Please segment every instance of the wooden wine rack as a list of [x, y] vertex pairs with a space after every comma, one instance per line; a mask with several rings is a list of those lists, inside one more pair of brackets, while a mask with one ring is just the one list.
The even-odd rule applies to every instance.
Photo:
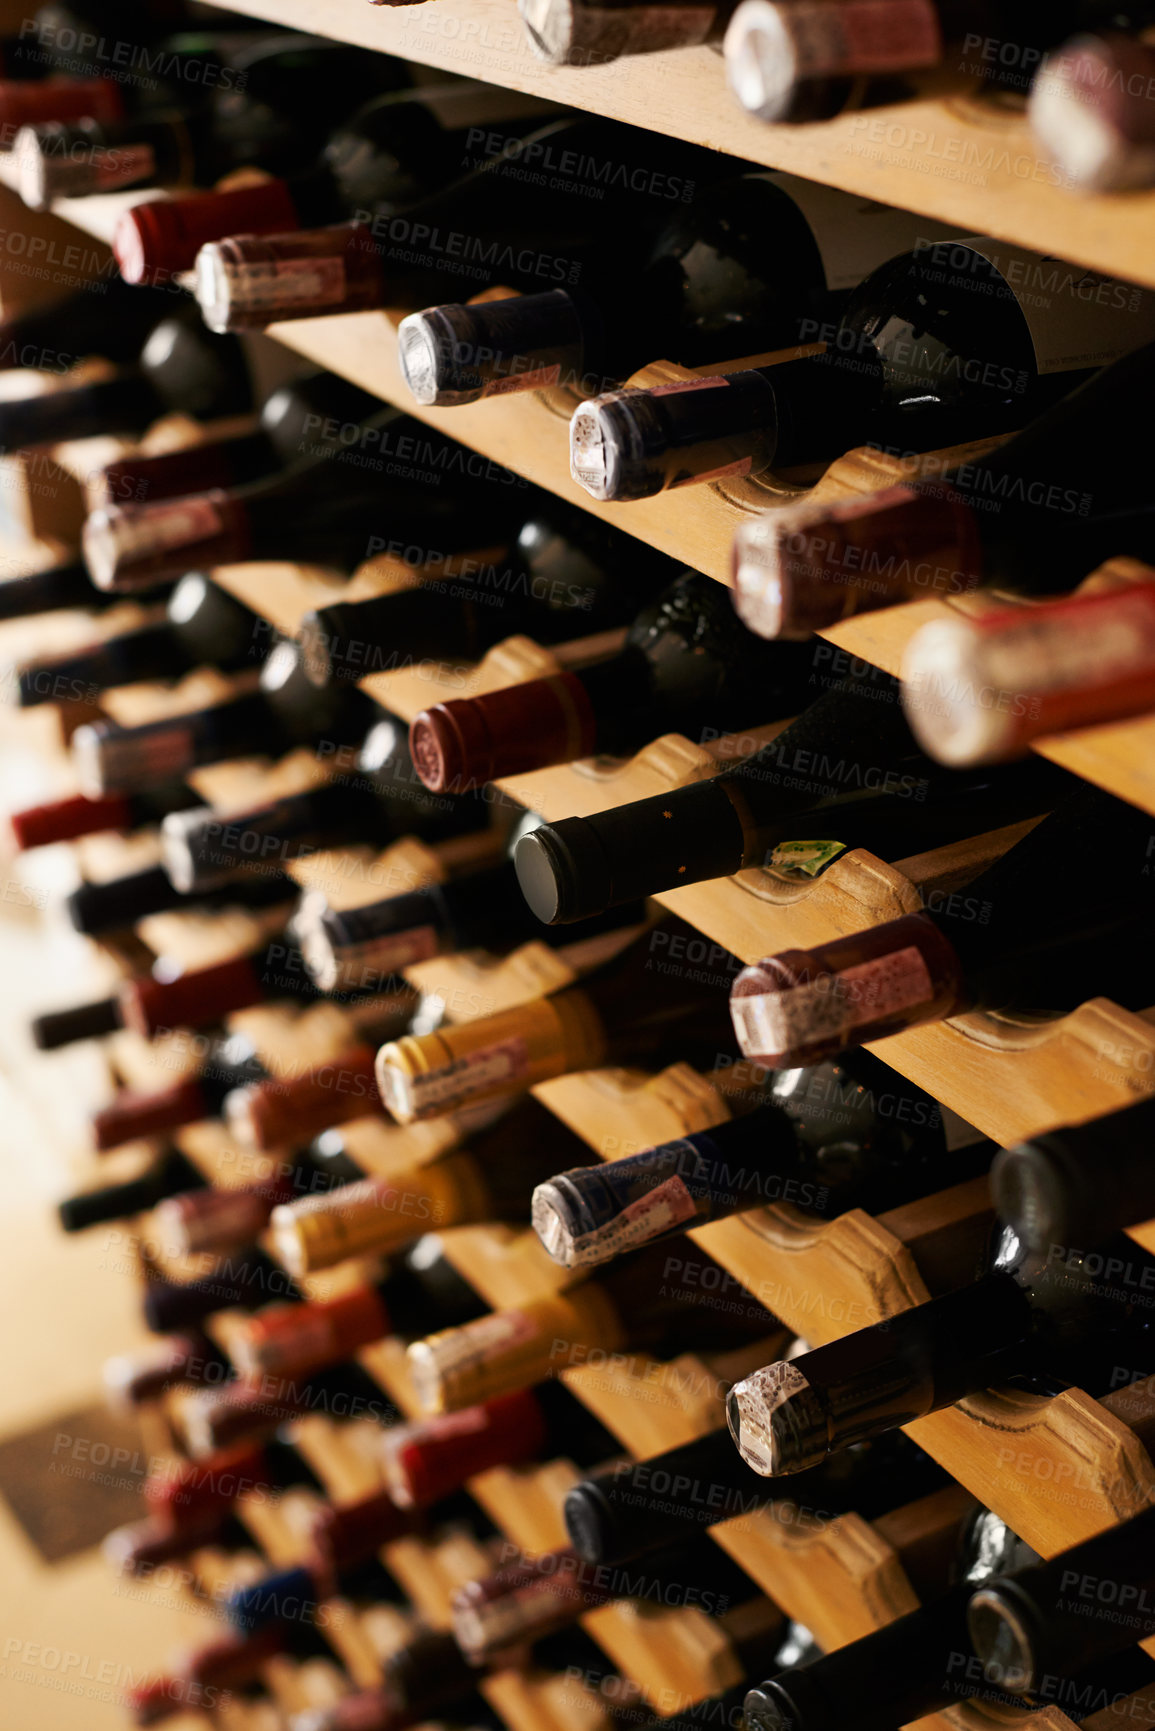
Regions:
[[[236, 9], [641, 125], [979, 231], [1155, 287], [1155, 193], [1076, 199], [1039, 159], [1020, 113], [929, 77], [909, 103], [808, 127], [765, 127], [744, 115], [726, 90], [720, 56], [703, 48], [588, 69], [545, 69], [526, 48], [510, 0], [335, 9], [329, 0], [248, 0]], [[910, 1427], [920, 1444], [1042, 1553], [1051, 1554], [1155, 1499], [1155, 1401], [1142, 1389], [1094, 1401], [1075, 1390], [1049, 1401], [994, 1390]], [[976, 1182], [873, 1219], [860, 1211], [817, 1223], [783, 1205], [721, 1222], [693, 1234], [732, 1275], [814, 1345], [955, 1285], [990, 1220], [985, 1186]], [[878, 1056], [1005, 1145], [1060, 1123], [1092, 1117], [1155, 1090], [1155, 1019], [1096, 999], [1057, 1021], [1030, 1026], [974, 1015], [877, 1043]], [[397, 367], [396, 317], [373, 313], [280, 325], [273, 334], [289, 348], [358, 382], [539, 485], [724, 582], [733, 528], [746, 515], [803, 497], [802, 476], [765, 486], [702, 486], [631, 506], [598, 506], [569, 479], [566, 424], [572, 404], [559, 394], [515, 395], [448, 412], [413, 405]], [[830, 1647], [855, 1638], [917, 1605], [915, 1558], [958, 1514], [951, 1490], [871, 1524], [852, 1514], [805, 1532], [763, 1513], [736, 1517], [711, 1533], [765, 1594]], [[741, 961], [851, 932], [962, 887], [1018, 836], [1010, 829], [895, 864], [857, 851], [809, 886], [788, 889], [755, 871], [657, 898]], [[674, 1066], [656, 1076], [614, 1069], [560, 1078], [537, 1093], [603, 1159], [723, 1121], [731, 1078]], [[722, 1387], [747, 1367], [742, 1354], [566, 1372], [567, 1384], [637, 1458], [655, 1453], [719, 1425]], [[625, 763], [573, 765], [509, 779], [502, 791], [550, 818], [595, 812], [712, 774], [775, 730], [703, 746], [669, 735]], [[724, 1632], [692, 1610], [641, 1620], [610, 1606], [585, 1622], [625, 1676], [653, 1699], [671, 1679], [694, 1698], [732, 1682], [735, 1663]], [[344, 582], [321, 570], [273, 564], [221, 568], [216, 579], [285, 632], [326, 601], [378, 594], [412, 579], [380, 560]], [[416, 983], [487, 1010], [561, 987], [576, 977], [567, 956], [534, 943], [506, 957], [447, 957], [411, 970]], [[1042, 740], [1036, 749], [1077, 774], [1155, 814], [1155, 717]], [[444, 1234], [451, 1259], [494, 1307], [567, 1284], [530, 1232], [467, 1227]], [[576, 1468], [556, 1462], [480, 1475], [469, 1491], [514, 1544], [537, 1550], [563, 1542], [559, 1501]], [[607, 1702], [557, 1677], [508, 1671], [482, 1688], [511, 1731], [605, 1731]], [[557, 669], [560, 653], [516, 637], [492, 650], [461, 686], [414, 673], [371, 676], [366, 688], [405, 719], [444, 697], [480, 692]], [[389, 1546], [385, 1557], [430, 1623], [444, 1627], [452, 1586], [493, 1566], [486, 1548], [457, 1537]], [[297, 1014], [278, 1006], [237, 1016], [273, 1072], [326, 1060], [349, 1038], [341, 1011], [324, 1005]], [[140, 942], [194, 967], [251, 945], [276, 919], [168, 914], [141, 923]], [[294, 1428], [331, 1495], [345, 1501], [379, 1484], [371, 1424], [341, 1426], [314, 1416]], [[77, 526], [79, 482], [96, 453], [61, 449], [47, 491], [29, 486], [0, 539], [67, 542]], [[852, 620], [825, 633], [832, 648], [897, 673], [909, 636], [948, 604], [931, 599]], [[352, 1150], [368, 1172], [436, 1157], [442, 1144], [431, 1126], [400, 1128], [370, 1115], [345, 1128]], [[317, 767], [301, 753], [283, 765], [227, 764], [198, 778], [204, 796], [227, 807], [316, 779]], [[807, 496], [850, 497], [963, 454], [934, 453], [910, 467], [865, 449], [838, 459]], [[370, 1686], [404, 1628], [386, 1609], [342, 1619], [340, 1651], [354, 1680]], [[52, 217], [19, 216], [24, 229], [66, 236], [74, 226], [103, 246], [134, 194], [60, 203]], [[218, 1125], [186, 1130], [180, 1140], [218, 1183], [245, 1181], [264, 1169], [266, 1157], [243, 1154]], [[221, 684], [198, 674], [175, 692], [144, 687], [109, 695], [106, 711], [125, 722], [210, 700]], [[172, 1079], [177, 1057], [124, 1034], [109, 1044], [118, 1076], [135, 1084]], [[417, 1411], [400, 1344], [389, 1340], [363, 1352], [361, 1361], [403, 1413]], [[255, 1539], [275, 1562], [301, 1554], [300, 1508], [287, 1498], [281, 1516], [249, 1511]], [[343, 849], [294, 868], [303, 882], [355, 881], [368, 856]], [[278, 1695], [294, 1707], [332, 1698], [334, 1677], [272, 1672]], [[436, 856], [406, 842], [386, 857], [398, 888], [437, 876]], [[139, 846], [101, 839], [80, 849], [102, 876], [141, 863]], [[992, 1722], [965, 1705], [925, 1723], [977, 1731]], [[363, 1261], [311, 1283], [318, 1296], [378, 1269]], [[1053, 1707], [1031, 1720], [1032, 1731], [1069, 1731], [1071, 1721]], [[662, 381], [683, 371], [657, 360], [638, 382]], [[1155, 1221], [1132, 1235], [1155, 1249]], [[1116, 566], [1101, 581], [1135, 575]]]

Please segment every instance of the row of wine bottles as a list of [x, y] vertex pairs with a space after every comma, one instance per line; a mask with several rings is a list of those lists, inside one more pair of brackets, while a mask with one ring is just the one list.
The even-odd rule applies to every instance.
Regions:
[[[1054, 184], [1117, 191], [1150, 184], [1152, 131], [1147, 105], [1155, 58], [1140, 34], [1153, 20], [1144, 4], [1108, 9], [1083, 0], [1046, 19], [1016, 6], [963, 7], [949, 0], [822, 0], [725, 0], [706, 6], [598, 5], [586, 0], [518, 0], [528, 43], [537, 55], [553, 65], [603, 66], [622, 56], [707, 44], [723, 50], [731, 87], [744, 108], [766, 121], [801, 123], [899, 102], [915, 93], [910, 79], [931, 69], [973, 82], [998, 99], [1029, 92], [1028, 113]], [[244, 38], [227, 16], [213, 15], [210, 34], [193, 35], [175, 7], [137, 8], [120, 26], [151, 58], [149, 76], [126, 86], [92, 50], [100, 39], [83, 7], [46, 5], [1, 47], [0, 114], [7, 142], [29, 158], [21, 179], [29, 201], [42, 208], [52, 198], [169, 181], [210, 185], [235, 166], [241, 150], [274, 174], [305, 165], [311, 140], [323, 135], [323, 105], [342, 91], [347, 103], [370, 59], [387, 66], [387, 57], [326, 50], [322, 38], [290, 46], [288, 35]], [[302, 124], [289, 128], [295, 96]]]

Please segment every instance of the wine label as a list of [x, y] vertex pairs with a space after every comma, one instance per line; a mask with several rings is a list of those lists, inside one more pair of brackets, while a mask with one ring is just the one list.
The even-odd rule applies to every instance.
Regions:
[[919, 949], [913, 945], [780, 992], [755, 994], [733, 999], [730, 1007], [739, 1041], [745, 1056], [788, 1056], [816, 1043], [844, 1037], [858, 1029], [933, 1000], [934, 990], [927, 966]]
[[769, 872], [787, 882], [816, 878], [847, 849], [847, 844], [832, 840], [822, 841], [794, 841], [781, 843], [774, 848], [766, 867]]
[[437, 1372], [443, 1384], [467, 1377], [502, 1363], [512, 1348], [535, 1341], [539, 1333], [539, 1325], [533, 1315], [521, 1310], [507, 1310], [481, 1317], [462, 1327], [449, 1330], [433, 1339]]
[[206, 498], [181, 499], [159, 503], [143, 511], [114, 514], [112, 518], [117, 552], [121, 559], [132, 559], [215, 536], [222, 530], [222, 515], [214, 499]]
[[415, 1112], [419, 1114], [427, 1110], [467, 1102], [472, 1096], [488, 1091], [493, 1085], [520, 1077], [529, 1068], [527, 1042], [523, 1036], [514, 1036], [467, 1054], [440, 1068], [408, 1077], [407, 1082]]
[[311, 304], [320, 306], [340, 303], [346, 298], [346, 267], [343, 258], [296, 258], [249, 265], [230, 265], [229, 270], [233, 300], [248, 307]]
[[[674, 1176], [628, 1205], [611, 1221], [575, 1238], [572, 1243], [567, 1265], [576, 1266], [602, 1263], [630, 1248], [650, 1241], [677, 1226], [696, 1217], [696, 1204], [683, 1179]], [[681, 1141], [667, 1146], [685, 1148], [694, 1157], [698, 1152], [692, 1143]]]
[[716, 376], [689, 379], [649, 388], [646, 394], [653, 398], [681, 395], [700, 390], [723, 389], [729, 388], [729, 381], [724, 377]]
[[439, 936], [435, 926], [427, 925], [393, 933], [336, 951], [335, 957], [342, 980], [347, 980], [351, 972], [362, 966], [366, 966], [383, 975], [398, 972], [410, 965], [435, 957], [439, 951]]
[[1042, 256], [989, 237], [969, 237], [944, 250], [944, 257], [963, 246], [977, 252], [997, 269], [1015, 295], [1029, 329], [1039, 375], [1103, 366], [1155, 338], [1155, 294], [1051, 256]]
[[1086, 687], [1101, 688], [1122, 677], [1155, 666], [1155, 596], [1143, 593], [1111, 595], [1098, 619], [1078, 602], [1052, 616], [1033, 618], [1029, 615], [1003, 632], [993, 633], [982, 645], [983, 670], [988, 682], [1010, 690], [1021, 689], [1041, 695]]
[[[878, 266], [926, 241], [946, 241], [958, 231], [926, 218], [865, 199], [850, 200], [842, 191], [780, 172], [765, 177], [788, 193], [804, 217], [820, 254], [828, 290], [853, 290]], [[823, 14], [841, 14], [844, 9], [822, 0]], [[861, 46], [855, 41], [856, 70], [871, 71], [873, 66], [857, 64]], [[920, 5], [912, 9], [933, 18], [933, 7]], [[905, 51], [901, 63], [908, 67], [916, 62]], [[897, 9], [887, 4], [874, 9], [880, 12], [891, 12]], [[887, 65], [884, 49], [880, 65]]]

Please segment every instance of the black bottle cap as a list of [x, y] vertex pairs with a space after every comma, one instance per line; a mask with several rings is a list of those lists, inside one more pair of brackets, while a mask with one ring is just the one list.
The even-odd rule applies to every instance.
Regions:
[[574, 1548], [583, 1560], [598, 1563], [617, 1556], [620, 1550], [617, 1533], [617, 1518], [612, 1504], [596, 1480], [586, 1480], [571, 1488], [564, 1499], [563, 1512], [568, 1535]]
[[146, 916], [166, 909], [179, 902], [180, 896], [162, 867], [158, 866], [103, 883], [84, 883], [66, 897], [64, 904], [70, 921], [76, 931], [89, 936], [130, 927]]
[[519, 883], [532, 912], [546, 925], [568, 923], [603, 913], [606, 909], [653, 893], [733, 873], [742, 867], [744, 839], [739, 815], [723, 789], [708, 780], [646, 800], [634, 802], [588, 818], [571, 818], [531, 831], [519, 840], [514, 857]]
[[30, 1035], [36, 1048], [42, 1051], [54, 1050], [79, 1040], [101, 1037], [116, 1031], [123, 1026], [120, 1000], [114, 996], [106, 999], [35, 1017], [29, 1024]]

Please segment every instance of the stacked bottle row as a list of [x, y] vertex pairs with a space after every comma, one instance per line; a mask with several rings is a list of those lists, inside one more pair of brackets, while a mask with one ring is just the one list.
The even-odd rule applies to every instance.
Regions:
[[[1155, 64], [1143, 35], [1154, 19], [1144, 3], [1111, 8], [1081, 0], [1044, 19], [1013, 4], [966, 7], [947, 0], [827, 0], [816, 10], [810, 0], [725, 0], [710, 6], [598, 5], [585, 0], [518, 0], [526, 42], [548, 64], [597, 68], [623, 57], [708, 44], [723, 51], [732, 91], [745, 109], [765, 121], [805, 124], [918, 96], [918, 75], [930, 72], [956, 90], [972, 89], [996, 103], [1024, 96], [1040, 152], [1039, 172], [1053, 185], [1117, 192], [1151, 184], [1152, 129], [1145, 98]], [[340, 91], [354, 60], [343, 48], [322, 61], [313, 42], [308, 63], [270, 44], [224, 38], [193, 37], [179, 7], [125, 12], [129, 32], [166, 53], [161, 78], [146, 80], [140, 92], [109, 75], [88, 8], [42, 7], [4, 47], [0, 99], [6, 142], [30, 159], [22, 179], [29, 202], [169, 180], [213, 184], [247, 151], [275, 174], [302, 168], [325, 117], [318, 109], [317, 83]], [[289, 129], [284, 119], [293, 80], [311, 119], [307, 128]], [[253, 114], [272, 98], [280, 112]], [[236, 100], [247, 85], [254, 93], [248, 105]]]

